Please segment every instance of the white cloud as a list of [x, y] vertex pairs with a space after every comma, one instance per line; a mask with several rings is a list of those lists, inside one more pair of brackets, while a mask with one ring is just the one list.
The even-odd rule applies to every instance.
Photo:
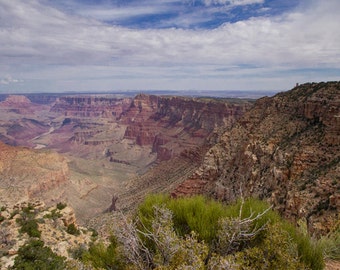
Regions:
[[[292, 80], [307, 78], [299, 75], [294, 76], [285, 70], [293, 69], [320, 68], [340, 69], [340, 35], [338, 35], [340, 2], [336, 0], [322, 1], [305, 1], [308, 5], [289, 13], [275, 17], [260, 17], [234, 23], [228, 23], [212, 30], [154, 29], [137, 30], [114, 26], [101, 23], [96, 20], [68, 14], [54, 8], [44, 5], [45, 1], [12, 1], [0, 0], [0, 73], [8, 74], [25, 80], [26, 88], [31, 81], [31, 89], [69, 90], [127, 88], [160, 88], [164, 89], [179, 88], [215, 88], [224, 89], [257, 86], [268, 87], [279, 81], [290, 85]], [[256, 3], [249, 0], [227, 1], [234, 4], [248, 3]], [[282, 70], [284, 78], [275, 78]], [[4, 88], [8, 80], [4, 79], [0, 81]], [[275, 75], [267, 70], [275, 71]], [[333, 74], [326, 78], [334, 78]], [[244, 82], [248, 80], [254, 84]]]
[[263, 4], [264, 2], [264, 0], [204, 0], [205, 5], [209, 6], [212, 5], [225, 5], [227, 4], [233, 6], [251, 5], [254, 4]]
[[155, 14], [159, 13], [163, 13], [167, 10], [159, 6], [129, 6], [127, 7], [123, 7], [115, 8], [117, 7], [107, 8], [87, 8], [83, 10], [78, 11], [77, 14], [97, 19], [102, 21], [117, 20], [123, 19], [130, 18], [134, 16], [143, 16]]
[[0, 84], [4, 85], [8, 85], [12, 83], [16, 83], [21, 82], [20, 80], [12, 78], [12, 76], [10, 75], [6, 75], [5, 77], [0, 80]]

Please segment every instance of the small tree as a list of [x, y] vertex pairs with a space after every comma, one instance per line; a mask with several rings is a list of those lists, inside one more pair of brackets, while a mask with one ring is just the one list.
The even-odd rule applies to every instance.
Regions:
[[80, 233], [80, 232], [77, 228], [74, 223], [72, 223], [68, 225], [66, 230], [67, 232], [68, 233], [72, 235], [79, 235]]
[[61, 270], [65, 269], [65, 258], [57, 255], [48, 247], [44, 246], [44, 241], [31, 239], [30, 241], [23, 246], [19, 248], [18, 252], [18, 256], [15, 258], [14, 263], [12, 269], [20, 269], [25, 270], [30, 269]]
[[98, 269], [108, 269], [117, 270], [124, 269], [121, 260], [117, 251], [117, 242], [115, 237], [111, 235], [110, 239], [110, 243], [107, 247], [103, 242], [91, 243], [89, 249], [81, 254], [81, 259], [84, 263], [89, 264]]

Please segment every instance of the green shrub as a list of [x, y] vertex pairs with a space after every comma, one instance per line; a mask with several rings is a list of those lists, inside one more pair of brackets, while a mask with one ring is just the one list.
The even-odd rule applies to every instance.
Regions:
[[67, 231], [66, 229], [67, 233], [68, 233], [72, 235], [79, 235], [80, 233], [80, 231], [76, 228], [75, 224], [72, 223], [67, 226]]
[[305, 269], [305, 265], [299, 261], [299, 256], [297, 250], [296, 244], [293, 242], [288, 233], [283, 230], [278, 223], [273, 225], [268, 225], [266, 231], [265, 236], [260, 243], [255, 246], [244, 249], [241, 251], [236, 253], [235, 258], [235, 263], [242, 269], [259, 269], [263, 270], [268, 269], [286, 270]]
[[[162, 205], [173, 211], [173, 219], [176, 232], [180, 235], [183, 236], [193, 231], [197, 233], [200, 240], [210, 243], [216, 238], [216, 234], [218, 230], [218, 222], [221, 218], [226, 217], [237, 218], [241, 212], [241, 218], [245, 218], [251, 216], [255, 217], [258, 213], [267, 212], [255, 221], [253, 225], [257, 227], [260, 227], [269, 222], [270, 223], [278, 222], [280, 220], [280, 216], [274, 210], [266, 211], [271, 207], [266, 203], [256, 199], [250, 198], [244, 201], [239, 200], [236, 204], [228, 205], [224, 205], [216, 201], [201, 196], [197, 196], [175, 199], [171, 199], [169, 196], [156, 194], [148, 196], [138, 209], [138, 214], [139, 218], [144, 225], [149, 228], [154, 217], [153, 208], [156, 205], [160, 206]], [[242, 212], [240, 210], [242, 206]]]
[[[224, 205], [215, 201], [199, 196], [187, 198], [172, 199], [163, 195], [149, 195], [138, 209], [139, 230], [143, 232], [139, 236], [144, 244], [152, 254], [157, 254], [158, 250], [157, 244], [147, 236], [152, 230], [155, 218], [155, 206], [171, 209], [174, 230], [179, 237], [184, 237], [192, 232], [196, 233], [198, 241], [207, 243], [209, 247], [209, 253], [214, 253], [216, 261], [223, 261], [231, 264], [243, 265], [240, 269], [287, 269], [294, 269], [294, 267], [307, 267], [314, 270], [323, 269], [324, 264], [322, 251], [321, 247], [308, 236], [301, 233], [296, 227], [282, 219], [277, 212], [273, 211], [268, 204], [260, 200], [251, 198], [239, 201], [231, 205]], [[243, 257], [247, 267], [240, 262]], [[232, 260], [230, 256], [234, 256], [236, 261]], [[259, 255], [261, 259], [255, 260]]]
[[41, 233], [38, 229], [39, 227], [37, 221], [34, 219], [30, 219], [26, 220], [22, 219], [19, 219], [17, 220], [21, 227], [19, 231], [22, 233], [26, 233], [31, 237], [38, 237], [38, 239], [41, 235]]
[[19, 248], [17, 257], [15, 258], [13, 267], [10, 269], [34, 270], [34, 269], [55, 270], [61, 270], [65, 269], [65, 258], [59, 256], [52, 252], [52, 250], [48, 247], [44, 246], [43, 241], [39, 240], [35, 240], [31, 239], [30, 241], [23, 246]]
[[282, 219], [280, 224], [284, 231], [286, 231], [297, 246], [299, 257], [300, 255], [300, 260], [313, 270], [324, 269], [324, 259], [322, 247], [318, 243], [318, 242], [311, 238], [307, 233], [297, 229], [294, 225], [283, 220]]
[[60, 202], [58, 203], [57, 204], [57, 209], [60, 210], [64, 209], [67, 205], [68, 204]]
[[103, 242], [91, 243], [88, 251], [84, 251], [81, 256], [81, 260], [86, 264], [90, 264], [97, 269], [110, 269], [114, 270], [125, 269], [121, 261], [117, 252], [117, 242], [113, 235], [110, 239], [110, 243], [107, 247]]
[[62, 217], [62, 215], [57, 209], [53, 209], [49, 214], [44, 215], [44, 218], [47, 218], [55, 220], [61, 217]]
[[340, 228], [337, 228], [336, 230], [332, 232], [325, 236], [321, 237], [319, 241], [318, 240], [318, 244], [323, 251], [324, 255], [324, 257], [331, 260], [335, 260], [340, 261]]
[[200, 240], [203, 240], [209, 243], [215, 238], [217, 230], [219, 217], [224, 216], [224, 207], [219, 203], [215, 201], [206, 199], [202, 196], [189, 197], [187, 198], [171, 199], [167, 196], [163, 195], [149, 195], [146, 199], [139, 207], [138, 214], [141, 221], [146, 227], [150, 228], [154, 215], [154, 206], [164, 206], [173, 212], [173, 219], [175, 230], [179, 235], [184, 236], [193, 231], [197, 233]]

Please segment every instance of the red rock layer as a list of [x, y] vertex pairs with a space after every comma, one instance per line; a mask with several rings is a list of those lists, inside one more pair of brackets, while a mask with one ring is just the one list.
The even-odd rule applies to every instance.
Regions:
[[130, 106], [131, 99], [127, 98], [119, 98], [95, 96], [66, 96], [58, 98], [55, 104], [50, 111], [55, 112], [59, 112], [64, 113], [65, 116], [70, 117], [94, 117], [115, 118], [119, 118], [124, 111]]
[[[217, 139], [218, 143], [208, 151], [199, 170], [174, 191], [177, 197], [183, 193], [182, 188], [186, 185], [186, 190], [197, 181], [199, 185], [206, 181], [206, 186], [198, 188], [203, 192], [222, 200], [233, 201], [239, 197], [241, 191], [244, 196], [256, 196], [267, 200], [271, 203], [285, 216], [293, 220], [306, 219], [311, 233], [325, 233], [333, 226], [338, 219], [340, 208], [339, 192], [340, 186], [339, 164], [340, 160], [340, 126], [339, 122], [340, 110], [340, 82], [304, 84], [287, 92], [278, 94], [271, 98], [263, 98], [257, 101], [253, 108], [244, 114], [233, 128], [225, 132]], [[194, 188], [193, 193], [198, 191]]]
[[124, 138], [133, 140], [139, 145], [152, 145], [154, 152], [157, 152], [159, 159], [166, 160], [178, 154], [186, 148], [202, 144], [213, 131], [219, 127], [223, 126], [227, 128], [231, 126], [245, 111], [251, 107], [251, 104], [245, 101], [234, 102], [208, 99], [199, 99], [180, 97], [172, 97], [156, 96], [140, 94], [136, 96], [128, 110], [123, 115], [121, 119], [122, 123], [127, 125]]

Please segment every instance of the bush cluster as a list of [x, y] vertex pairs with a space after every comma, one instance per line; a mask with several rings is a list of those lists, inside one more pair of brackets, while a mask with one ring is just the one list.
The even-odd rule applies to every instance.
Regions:
[[168, 196], [160, 195], [149, 195], [139, 207], [134, 217], [130, 221], [122, 215], [123, 225], [115, 227], [115, 232], [118, 242], [111, 243], [107, 248], [103, 243], [93, 244], [81, 257], [83, 261], [95, 267], [100, 267], [104, 268], [110, 265], [111, 269], [205, 269], [209, 270], [228, 269], [323, 269], [323, 256], [321, 248], [306, 235], [298, 231], [296, 227], [282, 219], [277, 212], [273, 211], [267, 203], [256, 199], [239, 200], [236, 204], [227, 205], [199, 196], [187, 198], [173, 199]]
[[33, 206], [29, 204], [28, 206], [23, 208], [22, 210], [21, 217], [16, 219], [16, 222], [21, 225], [21, 227], [19, 231], [22, 233], [26, 233], [31, 237], [35, 237], [40, 238], [41, 234], [37, 220], [35, 218], [35, 214], [34, 208]]
[[59, 270], [66, 269], [65, 258], [57, 255], [48, 247], [44, 246], [44, 242], [40, 240], [30, 239], [25, 245], [19, 248], [17, 257], [15, 258], [13, 267], [10, 269], [21, 269], [25, 270], [30, 269]]
[[[113, 233], [108, 242], [104, 242], [93, 237], [93, 242], [88, 246], [82, 245], [70, 252], [75, 260], [72, 269], [144, 269], [155, 269], [159, 270], [174, 269], [220, 270], [225, 269], [240, 269], [244, 270], [257, 269], [323, 269], [323, 252], [326, 246], [330, 247], [329, 257], [335, 258], [340, 253], [336, 248], [340, 238], [336, 233], [336, 241], [326, 238], [320, 243], [312, 240], [308, 235], [282, 219], [278, 213], [272, 210], [268, 204], [260, 200], [251, 198], [228, 205], [200, 196], [185, 198], [174, 199], [164, 195], [150, 195], [139, 206], [134, 215], [128, 218], [122, 214], [119, 226], [113, 224]], [[20, 248], [14, 264], [13, 269], [71, 269], [69, 264], [65, 265], [65, 258], [56, 255], [39, 240], [31, 238], [26, 245]], [[38, 225], [33, 210], [28, 207], [23, 213], [18, 221], [21, 225], [21, 230], [31, 236], [40, 237], [33, 234], [38, 230]], [[75, 235], [79, 234], [79, 230], [72, 224], [67, 228], [67, 232]]]
[[[237, 203], [230, 205], [224, 205], [218, 202], [199, 196], [187, 198], [174, 199], [161, 195], [150, 195], [138, 208], [139, 231], [152, 231], [152, 226], [155, 219], [155, 206], [170, 209], [173, 214], [172, 219], [174, 230], [181, 238], [193, 231], [196, 233], [198, 241], [207, 245], [209, 250], [209, 254], [216, 254], [219, 261], [227, 261], [231, 265], [236, 265], [234, 269], [296, 269], [306, 267], [313, 269], [323, 269], [323, 258], [322, 249], [307, 236], [298, 231], [295, 226], [283, 220], [278, 213], [270, 209], [268, 204], [257, 199], [250, 198], [244, 201], [240, 199]], [[155, 250], [155, 244], [149, 239], [144, 239], [144, 243], [151, 250]], [[213, 256], [209, 255], [204, 262], [209, 261]]]
[[77, 228], [74, 223], [72, 223], [68, 225], [66, 230], [67, 232], [68, 233], [72, 235], [76, 235], [75, 236], [80, 234], [80, 232]]

